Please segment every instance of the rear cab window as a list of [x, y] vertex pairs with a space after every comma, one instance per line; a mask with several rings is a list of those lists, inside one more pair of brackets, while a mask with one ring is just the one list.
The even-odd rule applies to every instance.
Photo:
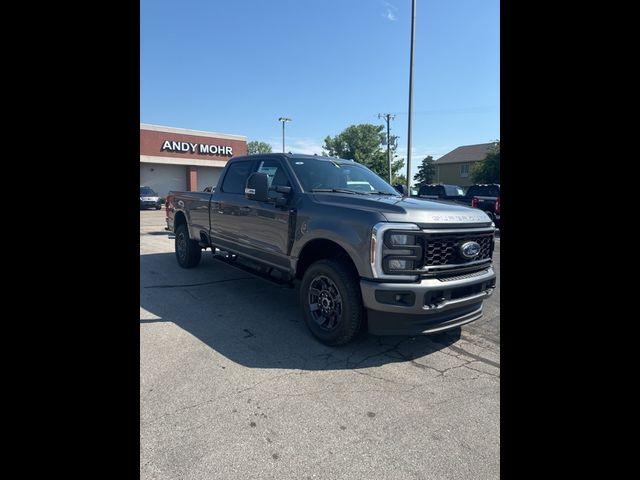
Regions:
[[496, 185], [475, 185], [470, 187], [467, 193], [468, 196], [477, 196], [498, 197], [500, 194], [500, 188]]
[[464, 192], [463, 192], [462, 188], [455, 186], [446, 186], [444, 187], [445, 189], [446, 195], [451, 196], [464, 196]]

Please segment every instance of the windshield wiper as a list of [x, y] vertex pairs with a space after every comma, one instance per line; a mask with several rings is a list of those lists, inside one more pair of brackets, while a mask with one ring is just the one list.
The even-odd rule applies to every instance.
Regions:
[[374, 195], [388, 195], [397, 196], [401, 196], [401, 194], [399, 193], [393, 193], [380, 191], [376, 191], [374, 192], [370, 192], [367, 194]]
[[315, 188], [310, 190], [313, 192], [324, 193], [329, 192], [340, 193], [357, 194], [361, 195], [365, 194], [365, 193], [357, 191], [335, 188]]

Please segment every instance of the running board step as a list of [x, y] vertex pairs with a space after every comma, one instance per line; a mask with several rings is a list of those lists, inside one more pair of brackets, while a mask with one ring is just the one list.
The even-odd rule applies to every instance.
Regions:
[[236, 259], [234, 260], [218, 255], [213, 255], [214, 260], [236, 268], [252, 275], [258, 278], [283, 286], [294, 287], [293, 278], [287, 273], [272, 267], [265, 267], [253, 268]]

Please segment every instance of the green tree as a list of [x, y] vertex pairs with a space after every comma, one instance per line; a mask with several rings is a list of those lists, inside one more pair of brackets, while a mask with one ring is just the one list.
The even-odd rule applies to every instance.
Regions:
[[416, 182], [415, 186], [419, 189], [422, 185], [426, 184], [430, 184], [434, 182], [435, 174], [435, 170], [434, 161], [433, 157], [430, 155], [424, 158], [417, 172], [412, 179]]
[[500, 141], [496, 140], [489, 150], [485, 159], [473, 165], [470, 171], [470, 178], [473, 183], [500, 183]]
[[[383, 133], [384, 127], [380, 125], [367, 124], [351, 125], [335, 137], [327, 136], [324, 141], [323, 154], [326, 149], [328, 156], [335, 156], [346, 159], [351, 159], [368, 167], [384, 179], [388, 179], [388, 162], [386, 148], [383, 150], [381, 146], [387, 134]], [[391, 150], [393, 156], [395, 148]], [[395, 167], [392, 164], [392, 173]]]
[[406, 175], [404, 174], [400, 175], [394, 175], [393, 177], [392, 186], [395, 186], [399, 184], [404, 185], [406, 185]]
[[[404, 172], [405, 166], [405, 162], [403, 158], [392, 161], [392, 180], [391, 184], [395, 186], [395, 185], [400, 184], [406, 185], [406, 176]], [[387, 179], [385, 176], [385, 180]]]
[[264, 142], [254, 141], [249, 141], [247, 145], [248, 154], [272, 153], [272, 146]]

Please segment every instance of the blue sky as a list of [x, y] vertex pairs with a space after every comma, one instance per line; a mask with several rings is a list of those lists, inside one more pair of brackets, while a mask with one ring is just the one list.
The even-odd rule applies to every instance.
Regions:
[[[140, 0], [140, 120], [144, 123], [241, 135], [271, 144], [274, 151], [281, 151], [282, 125], [277, 119], [282, 116], [293, 118], [286, 126], [286, 151], [320, 154], [325, 136], [335, 136], [350, 125], [364, 123], [383, 124], [377, 113], [393, 113], [392, 135], [398, 135], [398, 153], [406, 159], [411, 0]], [[500, 137], [499, 0], [417, 0], [415, 44], [412, 143], [412, 172], [427, 154], [438, 158], [460, 145], [489, 142]]]

